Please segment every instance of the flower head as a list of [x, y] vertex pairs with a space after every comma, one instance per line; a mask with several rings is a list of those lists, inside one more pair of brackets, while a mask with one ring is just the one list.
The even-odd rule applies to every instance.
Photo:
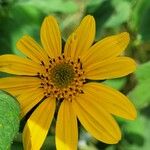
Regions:
[[136, 67], [135, 63], [131, 58], [120, 56], [127, 46], [129, 42], [129, 34], [125, 32], [120, 34], [107, 37], [92, 45], [95, 37], [95, 19], [89, 15], [84, 18], [79, 26], [69, 37], [66, 42], [64, 49], [62, 51], [61, 34], [57, 22], [54, 17], [49, 16], [44, 19], [41, 29], [41, 39], [42, 47], [34, 41], [31, 37], [26, 35], [19, 40], [17, 44], [17, 48], [28, 57], [24, 58], [14, 55], [9, 55], [9, 54], [0, 56], [0, 71], [16, 75], [16, 76], [1, 78], [0, 81], [0, 88], [7, 91], [16, 96], [20, 104], [22, 110], [21, 117], [23, 117], [33, 108], [35, 108], [33, 112], [27, 121], [23, 133], [23, 138], [24, 148], [27, 150], [31, 149], [36, 150], [40, 149], [46, 137], [54, 115], [56, 107], [60, 104], [57, 117], [56, 128], [56, 146], [58, 150], [76, 150], [78, 137], [77, 118], [88, 132], [100, 141], [111, 144], [117, 143], [121, 137], [121, 133], [119, 128], [112, 115], [119, 116], [131, 120], [135, 119], [136, 115], [136, 111], [132, 103], [121, 93], [103, 84], [94, 82], [94, 80], [100, 80], [116, 78], [124, 76], [134, 71]]

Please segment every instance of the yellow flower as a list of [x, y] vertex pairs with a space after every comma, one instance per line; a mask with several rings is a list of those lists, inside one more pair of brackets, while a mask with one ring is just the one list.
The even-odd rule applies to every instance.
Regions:
[[50, 16], [46, 17], [42, 25], [40, 35], [43, 48], [39, 45], [30, 37], [26, 35], [19, 40], [16, 47], [28, 58], [22, 58], [18, 56], [9, 54], [0, 56], [0, 71], [16, 75], [16, 76], [1, 78], [0, 81], [0, 88], [7, 91], [16, 96], [20, 104], [22, 110], [21, 117], [24, 117], [33, 107], [35, 108], [29, 119], [28, 119], [23, 132], [23, 142], [25, 150], [36, 150], [40, 149], [46, 137], [52, 121], [55, 112], [56, 106], [60, 105], [57, 117], [56, 128], [56, 134], [55, 138], [57, 150], [76, 150], [78, 141], [78, 131], [77, 118], [86, 130], [97, 139], [108, 144], [113, 144], [118, 142], [122, 136], [119, 128], [112, 115], [114, 115], [131, 120], [136, 119], [136, 111], [132, 103], [121, 93], [103, 84], [94, 82], [94, 80], [101, 80], [121, 77], [127, 75], [135, 70], [136, 66], [134, 60], [120, 55], [129, 43], [129, 34], [125, 32], [120, 34], [107, 37], [93, 45], [95, 34], [95, 19], [89, 15], [84, 18], [79, 26], [69, 37], [66, 42], [64, 49], [62, 51], [61, 35], [58, 25], [54, 17]]

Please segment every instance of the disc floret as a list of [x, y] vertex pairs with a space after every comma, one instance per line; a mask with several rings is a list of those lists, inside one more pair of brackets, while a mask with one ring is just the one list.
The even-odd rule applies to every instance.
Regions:
[[65, 99], [71, 101], [75, 95], [76, 96], [78, 94], [83, 93], [82, 87], [85, 81], [83, 68], [80, 60], [78, 57], [77, 61], [72, 61], [69, 57], [69, 59], [64, 57], [64, 55], [63, 55], [56, 58], [52, 58], [54, 59], [49, 58], [49, 64], [45, 64], [42, 60], [41, 62], [42, 68], [43, 66], [43, 71], [42, 73], [38, 73], [38, 76], [41, 80], [41, 85], [40, 87], [44, 89], [44, 93], [46, 97], [52, 96], [58, 99]]

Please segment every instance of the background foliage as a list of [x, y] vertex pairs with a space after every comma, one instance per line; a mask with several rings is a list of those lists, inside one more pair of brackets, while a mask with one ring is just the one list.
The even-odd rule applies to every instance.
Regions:
[[[96, 40], [98, 40], [109, 35], [125, 31], [129, 32], [131, 37], [131, 41], [125, 53], [125, 55], [129, 56], [135, 59], [138, 65], [137, 70], [135, 73], [124, 78], [105, 81], [104, 83], [117, 89], [129, 96], [135, 105], [138, 111], [138, 117], [136, 121], [132, 122], [123, 120], [119, 118], [115, 118], [119, 121], [123, 134], [122, 139], [117, 145], [106, 145], [96, 140], [87, 133], [80, 127], [79, 149], [82, 150], [149, 150], [150, 146], [150, 97], [150, 57], [150, 0], [0, 0], [0, 54], [15, 53], [21, 55], [16, 49], [16, 41], [27, 33], [39, 41], [39, 31], [43, 18], [49, 14], [54, 15], [59, 21], [61, 28], [64, 41], [68, 36], [79, 23], [83, 16], [90, 14], [94, 16], [96, 20], [97, 29], [96, 36]], [[49, 132], [49, 134], [42, 149], [44, 150], [51, 149], [55, 150], [54, 137], [54, 126], [52, 126]], [[15, 150], [22, 150], [21, 132], [26, 118], [21, 122], [20, 131], [14, 140], [10, 149]]]

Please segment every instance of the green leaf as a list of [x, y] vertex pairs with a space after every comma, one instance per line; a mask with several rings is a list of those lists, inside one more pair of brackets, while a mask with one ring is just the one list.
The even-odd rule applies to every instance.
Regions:
[[94, 16], [96, 23], [96, 39], [98, 40], [102, 35], [104, 31], [105, 25], [108, 20], [112, 15], [114, 10], [114, 8], [111, 3], [111, 1], [105, 0], [106, 1], [103, 0], [102, 2], [98, 3], [96, 7], [95, 8], [95, 9], [90, 8], [92, 7], [87, 7], [86, 14], [90, 14]]
[[28, 1], [24, 1], [26, 2], [23, 1], [18, 3], [20, 5], [26, 5], [26, 7], [31, 6], [32, 6], [43, 12], [47, 14], [51, 12], [69, 13], [73, 13], [77, 11], [78, 10], [78, 6], [77, 5], [74, 1], [58, 0], [50, 0], [52, 1], [46, 0], [32, 0]]
[[91, 2], [90, 5], [87, 5], [87, 12], [85, 13], [93, 15], [96, 21], [96, 26], [97, 26], [96, 30], [97, 30], [96, 34], [96, 38], [97, 40], [101, 37], [105, 37], [105, 36], [110, 34], [110, 30], [113, 34], [114, 30], [115, 32], [118, 31], [118, 32], [120, 31], [119, 29], [122, 24], [127, 22], [130, 18], [131, 10], [131, 2], [130, 2], [127, 0], [110, 0], [112, 1], [107, 0], [103, 0], [97, 1], [98, 0]]
[[125, 145], [120, 145], [126, 150], [126, 149], [133, 150], [149, 150], [150, 144], [150, 135], [148, 130], [150, 126], [150, 119], [146, 117], [143, 115], [139, 114], [137, 119], [136, 120], [131, 122], [127, 122], [127, 123], [124, 127], [125, 137], [127, 141], [128, 142], [124, 142], [125, 140], [124, 138], [123, 144]]
[[[47, 137], [44, 142], [42, 146], [41, 150], [55, 150], [56, 149], [55, 142], [55, 136], [51, 135], [47, 136]], [[14, 141], [11, 146], [11, 150], [23, 150], [22, 135], [23, 134], [19, 133], [14, 140]]]
[[141, 1], [137, 1], [135, 8], [133, 10], [131, 18], [131, 22], [130, 24], [134, 31], [135, 29], [141, 36], [143, 41], [149, 41], [150, 39], [150, 27], [149, 29], [150, 25], [150, 21], [149, 17], [150, 11], [150, 1], [148, 0], [139, 0]]
[[12, 147], [11, 145], [11, 150], [23, 150], [23, 144], [20, 142], [13, 142]]
[[104, 81], [103, 83], [115, 89], [120, 90], [122, 89], [126, 82], [126, 79], [128, 78], [121, 78], [117, 79], [113, 79]]
[[138, 84], [129, 94], [129, 96], [128, 94], [129, 98], [133, 101], [137, 108], [141, 108], [146, 107], [149, 103], [150, 105], [150, 92], [148, 91], [150, 88], [150, 79], [144, 81], [143, 82]]
[[134, 102], [137, 108], [141, 108], [145, 107], [150, 104], [150, 92], [146, 92], [150, 89], [150, 62], [146, 62], [148, 63], [145, 63], [141, 65], [139, 65], [135, 73], [136, 78], [137, 80], [137, 84], [135, 88], [131, 91], [130, 91], [129, 95], [128, 95], [130, 99]]
[[1, 91], [0, 92], [0, 149], [3, 150], [7, 150], [10, 146], [19, 129], [20, 115], [20, 110], [18, 102], [11, 96], [5, 92]]
[[[40, 15], [40, 13], [36, 7], [30, 6], [26, 7], [26, 5], [15, 5], [11, 10], [11, 18], [13, 21], [13, 29], [14, 27], [12, 34], [10, 36], [11, 41], [11, 45], [13, 53], [20, 54], [18, 50], [16, 50], [16, 43], [22, 36], [27, 35], [27, 34], [31, 36], [38, 37], [37, 34], [39, 33], [38, 29], [38, 25], [39, 27], [41, 22]], [[23, 20], [23, 24], [22, 22]]]
[[88, 11], [93, 13], [103, 2], [103, 0], [96, 0], [92, 1], [94, 0], [89, 0], [87, 4], [87, 6], [86, 6]]
[[150, 62], [147, 62], [143, 64], [138, 66], [138, 67], [135, 73], [136, 77], [139, 83], [140, 81], [140, 83], [144, 82], [144, 81], [149, 79], [150, 77]]
[[[30, 7], [26, 7], [26, 5], [19, 5], [15, 4], [17, 5], [13, 5], [11, 9], [8, 12], [8, 16], [2, 17], [0, 23], [0, 31], [1, 35], [0, 38], [0, 42], [4, 44], [1, 44], [0, 47], [0, 52], [1, 54], [12, 53], [10, 52], [19, 54], [17, 50], [16, 52], [16, 43], [22, 36], [26, 34], [30, 34], [32, 36], [36, 37], [39, 32], [38, 26], [40, 26], [41, 20], [41, 13], [36, 8], [29, 6]], [[11, 50], [13, 51], [10, 51]]]
[[145, 130], [145, 122], [146, 118], [143, 117], [145, 116], [138, 115], [138, 118], [134, 121], [130, 121], [126, 122], [126, 125], [125, 123], [124, 128], [125, 132], [130, 133], [143, 134], [143, 133]]
[[106, 27], [111, 28], [117, 28], [115, 27], [122, 25], [120, 24], [124, 23], [129, 20], [130, 15], [131, 11], [131, 3], [127, 1], [123, 0], [117, 1], [119, 0], [112, 0], [111, 3], [112, 1], [112, 5], [114, 8], [115, 9], [112, 15], [108, 20], [106, 23]]
[[55, 150], [56, 149], [55, 142], [55, 137], [51, 135], [49, 137], [48, 135], [41, 149], [42, 150], [50, 150], [48, 149], [52, 150]]

